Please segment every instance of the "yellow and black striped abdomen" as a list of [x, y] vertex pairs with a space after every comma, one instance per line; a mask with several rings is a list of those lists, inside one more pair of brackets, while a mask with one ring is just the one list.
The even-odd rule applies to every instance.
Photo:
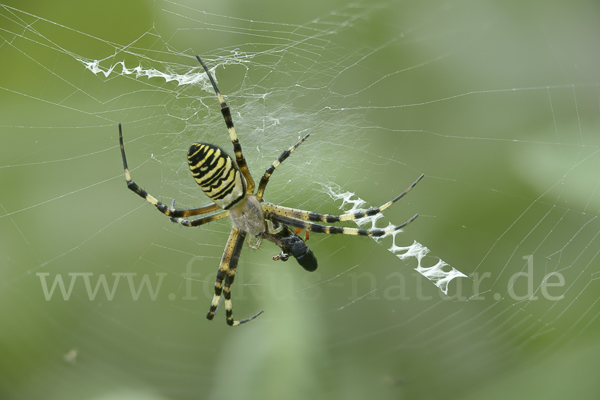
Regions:
[[244, 200], [246, 192], [246, 185], [234, 160], [222, 149], [214, 145], [206, 143], [193, 143], [188, 152], [188, 160], [190, 169], [195, 180], [207, 196], [216, 204], [223, 209], [229, 209], [238, 205]]

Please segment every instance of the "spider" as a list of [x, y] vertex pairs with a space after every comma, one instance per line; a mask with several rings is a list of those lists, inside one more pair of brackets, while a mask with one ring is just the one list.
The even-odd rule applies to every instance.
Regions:
[[[251, 248], [257, 249], [264, 238], [281, 247], [281, 253], [272, 259], [286, 261], [291, 254], [306, 271], [315, 271], [318, 265], [316, 257], [305, 243], [309, 231], [330, 234], [343, 234], [379, 237], [403, 228], [417, 218], [418, 213], [402, 224], [384, 229], [363, 229], [323, 225], [315, 222], [333, 223], [354, 220], [382, 212], [404, 196], [422, 179], [423, 174], [403, 192], [392, 200], [377, 208], [371, 208], [365, 211], [337, 215], [323, 214], [286, 207], [263, 201], [264, 192], [271, 176], [277, 167], [308, 138], [308, 133], [278, 157], [264, 173], [257, 188], [250, 173], [234, 128], [230, 111], [210, 72], [201, 59], [196, 56], [207, 75], [217, 96], [233, 147], [235, 160], [219, 147], [208, 143], [200, 142], [193, 143], [188, 152], [189, 167], [193, 178], [213, 203], [198, 208], [184, 209], [175, 208], [175, 199], [169, 208], [132, 181], [126, 159], [121, 124], [119, 124], [119, 141], [127, 187], [150, 203], [174, 222], [186, 227], [196, 227], [229, 216], [232, 222], [232, 228], [218, 269], [213, 296], [207, 318], [212, 321], [223, 293], [225, 300], [227, 325], [234, 326], [251, 321], [264, 311], [242, 320], [233, 320], [231, 291], [241, 250], [245, 239]], [[304, 239], [298, 235], [303, 230], [307, 231]], [[202, 217], [190, 220], [184, 218], [198, 215]], [[251, 237], [257, 238], [256, 243], [252, 243]]]

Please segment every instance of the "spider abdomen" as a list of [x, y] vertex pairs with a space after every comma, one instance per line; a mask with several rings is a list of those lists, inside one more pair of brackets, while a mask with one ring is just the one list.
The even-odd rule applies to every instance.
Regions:
[[246, 192], [246, 185], [234, 160], [223, 150], [217, 146], [206, 143], [197, 142], [192, 144], [188, 152], [188, 160], [190, 169], [195, 180], [200, 187], [209, 198], [221, 208], [227, 210], [239, 205], [244, 199]]

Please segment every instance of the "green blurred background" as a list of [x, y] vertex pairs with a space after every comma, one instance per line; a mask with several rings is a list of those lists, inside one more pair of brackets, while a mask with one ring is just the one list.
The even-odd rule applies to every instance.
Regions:
[[[599, 366], [598, 242], [600, 118], [600, 6], [597, 2], [519, 1], [296, 2], [255, 1], [251, 2], [111, 1], [8, 2], [0, 8], [0, 297], [0, 399], [208, 399], [255, 398], [526, 399], [598, 398], [595, 376]], [[376, 207], [398, 194], [423, 172], [427, 177], [399, 204], [386, 211], [381, 225], [402, 222], [418, 212], [421, 216], [394, 239], [398, 247], [418, 242], [432, 250], [421, 265], [430, 268], [440, 259], [471, 277], [451, 281], [447, 296], [417, 273], [417, 259], [400, 260], [387, 250], [393, 241], [312, 234], [308, 243], [320, 260], [317, 273], [304, 272], [294, 261], [273, 263], [278, 248], [266, 242], [257, 252], [244, 247], [233, 291], [234, 315], [240, 319], [265, 309], [257, 320], [237, 328], [227, 327], [223, 309], [211, 323], [205, 319], [216, 271], [230, 229], [227, 219], [194, 230], [175, 225], [126, 188], [117, 143], [117, 123], [122, 122], [133, 180], [168, 204], [173, 197], [184, 208], [208, 203], [189, 175], [184, 156], [190, 143], [199, 139], [231, 148], [216, 100], [208, 87], [123, 74], [119, 64], [110, 75], [92, 74], [82, 63], [97, 60], [104, 71], [118, 63], [169, 74], [200, 74], [194, 55], [199, 53], [215, 71], [220, 89], [227, 99], [254, 179], [305, 132], [312, 135], [274, 174], [265, 199], [292, 207], [338, 214], [341, 202], [332, 200], [327, 191], [350, 192]], [[56, 276], [91, 273], [92, 288], [99, 277], [127, 273], [138, 286], [144, 274], [161, 287], [154, 300], [145, 289], [135, 301], [124, 274], [111, 300], [101, 290], [92, 301], [79, 275], [66, 302], [56, 291], [50, 301], [45, 298], [39, 273], [51, 284]], [[546, 290], [560, 301], [543, 296], [543, 278], [559, 272], [565, 283]], [[524, 299], [530, 281], [537, 300]], [[188, 268], [198, 275], [186, 280]]]

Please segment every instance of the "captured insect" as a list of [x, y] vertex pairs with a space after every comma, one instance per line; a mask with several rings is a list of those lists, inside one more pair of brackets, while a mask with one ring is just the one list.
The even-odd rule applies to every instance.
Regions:
[[[353, 220], [380, 213], [402, 198], [422, 179], [423, 174], [401, 194], [378, 208], [371, 208], [365, 211], [337, 215], [323, 214], [286, 207], [263, 201], [263, 196], [270, 178], [277, 167], [308, 138], [309, 133], [280, 155], [263, 174], [257, 189], [246, 162], [233, 123], [230, 111], [210, 72], [201, 59], [196, 56], [207, 75], [217, 96], [233, 147], [235, 160], [219, 147], [208, 143], [200, 142], [193, 143], [188, 152], [189, 167], [193, 177], [212, 203], [198, 208], [176, 209], [174, 199], [169, 208], [133, 182], [126, 161], [121, 124], [119, 124], [119, 139], [127, 187], [149, 202], [174, 222], [187, 227], [199, 226], [229, 216], [232, 222], [232, 228], [218, 269], [213, 298], [206, 318], [212, 321], [223, 293], [225, 300], [227, 325], [234, 326], [253, 320], [264, 311], [242, 320], [233, 320], [231, 289], [245, 238], [249, 247], [257, 249], [265, 238], [281, 248], [281, 253], [272, 259], [286, 261], [291, 254], [306, 271], [315, 271], [318, 265], [316, 257], [305, 243], [309, 232], [379, 237], [403, 228], [417, 218], [418, 213], [402, 224], [386, 229], [363, 229], [323, 225], [314, 222], [334, 223]], [[190, 220], [184, 218], [198, 215], [202, 217]], [[303, 229], [307, 232], [303, 239], [299, 234]], [[251, 237], [258, 239], [252, 244]]]

